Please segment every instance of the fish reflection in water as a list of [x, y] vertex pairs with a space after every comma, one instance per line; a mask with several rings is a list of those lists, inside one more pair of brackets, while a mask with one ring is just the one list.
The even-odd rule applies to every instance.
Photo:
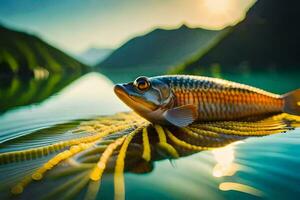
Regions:
[[[84, 121], [75, 121], [45, 129], [1, 144], [0, 165], [2, 171], [1, 180], [1, 196], [17, 195], [21, 198], [33, 197], [36, 192], [38, 198], [70, 198], [80, 195], [88, 199], [95, 199], [98, 195], [104, 173], [113, 174], [114, 178], [115, 199], [125, 199], [124, 171], [135, 173], [148, 173], [155, 169], [152, 162], [165, 159], [173, 159], [193, 154], [205, 150], [211, 150], [216, 162], [212, 175], [216, 177], [231, 176], [238, 170], [238, 166], [234, 163], [234, 146], [239, 143], [243, 143], [243, 139], [281, 133], [299, 126], [300, 122], [300, 117], [286, 114], [282, 114], [245, 119], [241, 121], [225, 121], [194, 123], [186, 127], [163, 126], [152, 124], [133, 113], [119, 113], [112, 116], [106, 116]], [[250, 186], [232, 182], [224, 182], [219, 185], [220, 190], [234, 190], [260, 196], [264, 193]], [[47, 191], [45, 194], [40, 191]]]

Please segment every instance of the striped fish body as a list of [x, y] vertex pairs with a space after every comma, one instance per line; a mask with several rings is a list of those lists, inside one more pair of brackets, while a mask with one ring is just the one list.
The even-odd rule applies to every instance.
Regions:
[[294, 115], [300, 115], [300, 89], [295, 90], [283, 95], [278, 95], [256, 88], [249, 86], [220, 79], [207, 77], [184, 75], [172, 75], [174, 76], [139, 77], [132, 82], [115, 85], [114, 90], [117, 96], [125, 103], [141, 116], [153, 123], [183, 127], [197, 121], [232, 120], [250, 116], [270, 114], [282, 112]]
[[266, 91], [242, 84], [219, 79], [206, 77], [185, 75], [177, 75], [173, 76], [161, 76], [160, 79], [169, 85], [175, 98], [173, 107], [177, 107], [191, 104], [196, 106], [198, 113], [197, 120], [227, 120], [240, 118], [249, 116], [282, 112], [283, 110], [284, 101], [281, 95], [274, 94]]

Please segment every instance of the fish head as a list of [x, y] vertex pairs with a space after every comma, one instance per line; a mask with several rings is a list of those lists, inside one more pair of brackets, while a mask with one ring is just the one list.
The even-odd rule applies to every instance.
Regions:
[[157, 113], [158, 111], [162, 111], [168, 107], [169, 105], [173, 103], [173, 96], [170, 86], [162, 80], [158, 78], [149, 78], [142, 76], [135, 79], [135, 81], [127, 83], [115, 85], [114, 90], [115, 94], [127, 105], [140, 115], [153, 122], [153, 119], [148, 119], [156, 117], [154, 115], [150, 117], [151, 113]]

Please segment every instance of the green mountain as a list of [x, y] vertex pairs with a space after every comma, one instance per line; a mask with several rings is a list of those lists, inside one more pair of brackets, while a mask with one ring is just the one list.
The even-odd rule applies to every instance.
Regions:
[[217, 68], [222, 71], [240, 72], [252, 70], [265, 70], [294, 69], [299, 69], [300, 65], [300, 61], [299, 57], [300, 53], [300, 39], [299, 41], [300, 29], [299, 13], [300, 1], [264, 0], [259, 0], [249, 11], [245, 19], [234, 27], [232, 28], [231, 32], [227, 35], [209, 51], [196, 58], [189, 60], [177, 68], [176, 73], [192, 73], [197, 74], [209, 69], [209, 70]]
[[51, 73], [72, 72], [78, 72], [86, 70], [86, 66], [59, 50], [43, 41], [37, 37], [26, 33], [12, 30], [9, 29], [0, 25], [0, 76], [17, 74], [24, 75], [32, 75], [36, 70], [43, 71], [47, 71]]
[[153, 30], [153, 31], [142, 36], [136, 37], [130, 40], [116, 50], [108, 57], [96, 66], [102, 71], [115, 71], [117, 72], [129, 70], [147, 71], [148, 70], [161, 72], [166, 71], [190, 57], [197, 54], [204, 49], [210, 46], [224, 31], [216, 31], [206, 30], [199, 28], [190, 28], [184, 25], [179, 28], [171, 30], [157, 29]]

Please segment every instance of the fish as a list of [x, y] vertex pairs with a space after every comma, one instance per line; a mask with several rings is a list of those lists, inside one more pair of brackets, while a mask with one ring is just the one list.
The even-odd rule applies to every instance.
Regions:
[[163, 76], [148, 77], [142, 76], [136, 78], [133, 82], [118, 84], [114, 85], [114, 92], [122, 101], [142, 117], [151, 122], [163, 125], [173, 125], [179, 127], [184, 127], [196, 121], [211, 121], [234, 120], [253, 116], [269, 114], [282, 113], [282, 112], [294, 115], [300, 115], [300, 88], [282, 95], [275, 94], [270, 92], [247, 85], [217, 78], [191, 75], [165, 75]]

